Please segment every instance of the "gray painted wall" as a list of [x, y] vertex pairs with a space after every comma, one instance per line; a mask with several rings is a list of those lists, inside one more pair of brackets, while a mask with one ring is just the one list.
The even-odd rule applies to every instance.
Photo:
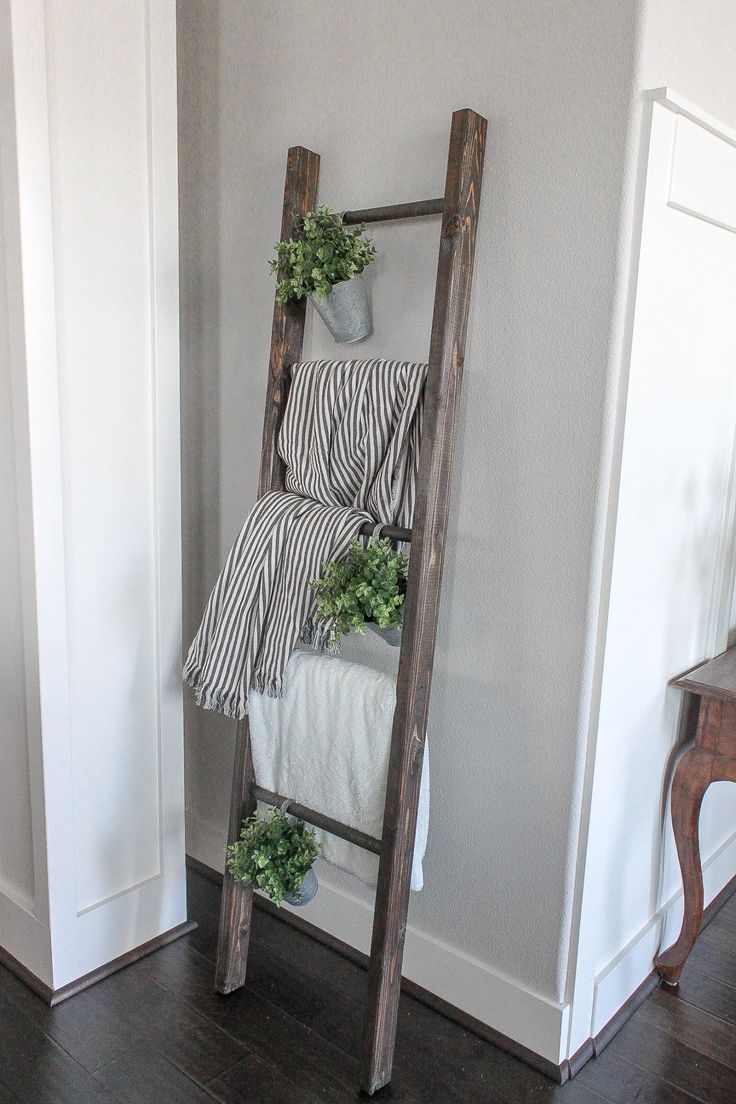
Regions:
[[[598, 594], [590, 591], [599, 488], [622, 192], [635, 51], [637, 3], [476, 0], [313, 4], [297, 0], [250, 3], [181, 1], [179, 15], [185, 554], [185, 638], [188, 645], [222, 561], [255, 495], [273, 290], [266, 266], [278, 233], [286, 148], [300, 142], [323, 155], [320, 198], [336, 207], [371, 205], [442, 193], [450, 111], [469, 105], [489, 118], [489, 143], [444, 589], [431, 712], [433, 791], [425, 891], [412, 899], [411, 924], [542, 995], [563, 998], [581, 790], [579, 747], [588, 721], [586, 639], [594, 625]], [[402, 225], [373, 233], [381, 255], [373, 272], [376, 331], [359, 353], [422, 358], [427, 355], [438, 227]], [[226, 819], [233, 741], [232, 724], [192, 708], [187, 713], [187, 792], [190, 823], [221, 827]], [[307, 329], [306, 356], [334, 353], [335, 346], [317, 321]]]

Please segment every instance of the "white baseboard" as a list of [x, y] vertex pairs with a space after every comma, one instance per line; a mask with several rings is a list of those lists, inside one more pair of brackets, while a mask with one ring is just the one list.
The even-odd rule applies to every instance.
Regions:
[[[561, 1005], [496, 972], [482, 962], [410, 925], [407, 929], [403, 970], [404, 976], [457, 1008], [551, 1062], [558, 1065], [563, 1059], [563, 1040], [567, 1039], [568, 1005]], [[313, 902], [299, 910], [304, 919], [338, 939], [365, 953], [369, 951], [373, 911], [367, 903], [331, 885], [321, 871], [319, 892]], [[219, 871], [223, 869], [225, 831], [187, 813], [187, 852], [204, 864]]]
[[32, 914], [31, 908], [24, 908], [21, 903], [0, 892], [0, 946], [46, 985], [51, 987], [53, 983], [51, 956], [51, 940], [49, 927]]
[[[683, 895], [680, 888], [657, 912], [625, 947], [595, 976], [592, 1033], [597, 1034], [610, 1020], [652, 971], [654, 959], [660, 950], [670, 945], [677, 937], [681, 923]], [[706, 903], [712, 901], [736, 874], [736, 832], [703, 862], [703, 878]]]
[[[407, 929], [403, 973], [407, 978], [461, 1010], [556, 1065], [566, 1058], [569, 1004], [559, 1004], [494, 971], [491, 967], [409, 925]], [[682, 909], [682, 890], [673, 895], [624, 948], [595, 976], [592, 1033], [597, 1035], [652, 972], [653, 960], [660, 948], [670, 945], [679, 931]], [[369, 952], [373, 911], [367, 903], [330, 884], [321, 871], [320, 890], [315, 900], [298, 912], [317, 927], [362, 952]], [[222, 872], [224, 861], [225, 832], [199, 818], [187, 813], [187, 852], [208, 866]], [[736, 874], [736, 832], [702, 864], [706, 901], [711, 901]]]

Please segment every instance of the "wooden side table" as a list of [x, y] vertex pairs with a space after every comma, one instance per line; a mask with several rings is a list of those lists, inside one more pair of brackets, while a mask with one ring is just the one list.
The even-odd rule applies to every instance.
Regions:
[[702, 922], [704, 898], [699, 843], [699, 819], [703, 796], [712, 782], [723, 780], [736, 782], [736, 646], [671, 683], [693, 694], [697, 709], [697, 726], [694, 745], [685, 752], [678, 765], [672, 782], [671, 811], [673, 828], [682, 875], [684, 895], [684, 913], [681, 931], [676, 942], [655, 959], [655, 966], [662, 980], [669, 985], [677, 985], [686, 960], [696, 941]]

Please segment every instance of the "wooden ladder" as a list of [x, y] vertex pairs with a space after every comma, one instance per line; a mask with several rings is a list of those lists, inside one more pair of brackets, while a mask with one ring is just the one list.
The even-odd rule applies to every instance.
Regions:
[[[453, 112], [444, 197], [437, 199], [345, 212], [346, 224], [380, 222], [442, 214], [442, 222], [424, 408], [424, 424], [414, 516], [411, 531], [385, 526], [380, 535], [411, 542], [411, 547], [382, 836], [380, 841], [293, 801], [287, 807], [292, 814], [380, 856], [362, 1044], [361, 1087], [371, 1095], [391, 1080], [412, 863], [440, 594], [452, 463], [461, 385], [485, 147], [486, 119], [469, 109]], [[277, 451], [277, 438], [288, 395], [289, 367], [301, 360], [306, 306], [304, 301], [275, 302], [258, 496], [283, 487], [284, 467]], [[253, 891], [226, 872], [223, 882], [215, 988], [227, 995], [245, 983]], [[289, 149], [285, 182], [281, 240], [293, 238], [299, 216], [316, 207], [320, 157], [298, 145]], [[255, 809], [258, 799], [279, 806], [287, 799], [257, 786], [253, 770], [247, 717], [238, 723], [228, 840], [237, 841], [243, 822]]]

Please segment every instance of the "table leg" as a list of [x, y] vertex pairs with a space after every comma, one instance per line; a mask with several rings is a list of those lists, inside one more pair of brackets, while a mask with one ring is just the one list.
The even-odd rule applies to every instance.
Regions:
[[736, 781], [736, 760], [695, 746], [685, 753], [679, 763], [673, 780], [671, 802], [672, 823], [682, 876], [684, 896], [684, 911], [681, 931], [675, 943], [655, 959], [655, 966], [662, 980], [669, 985], [677, 985], [686, 960], [698, 936], [702, 922], [704, 897], [699, 844], [699, 818], [703, 797], [711, 782], [722, 780]]
[[685, 752], [678, 765], [673, 780], [671, 798], [671, 817], [683, 882], [684, 910], [681, 930], [676, 942], [655, 959], [655, 966], [664, 983], [676, 986], [686, 960], [696, 940], [702, 921], [704, 898], [699, 843], [699, 818], [703, 797], [712, 779], [711, 772], [713, 753], [694, 747]]

